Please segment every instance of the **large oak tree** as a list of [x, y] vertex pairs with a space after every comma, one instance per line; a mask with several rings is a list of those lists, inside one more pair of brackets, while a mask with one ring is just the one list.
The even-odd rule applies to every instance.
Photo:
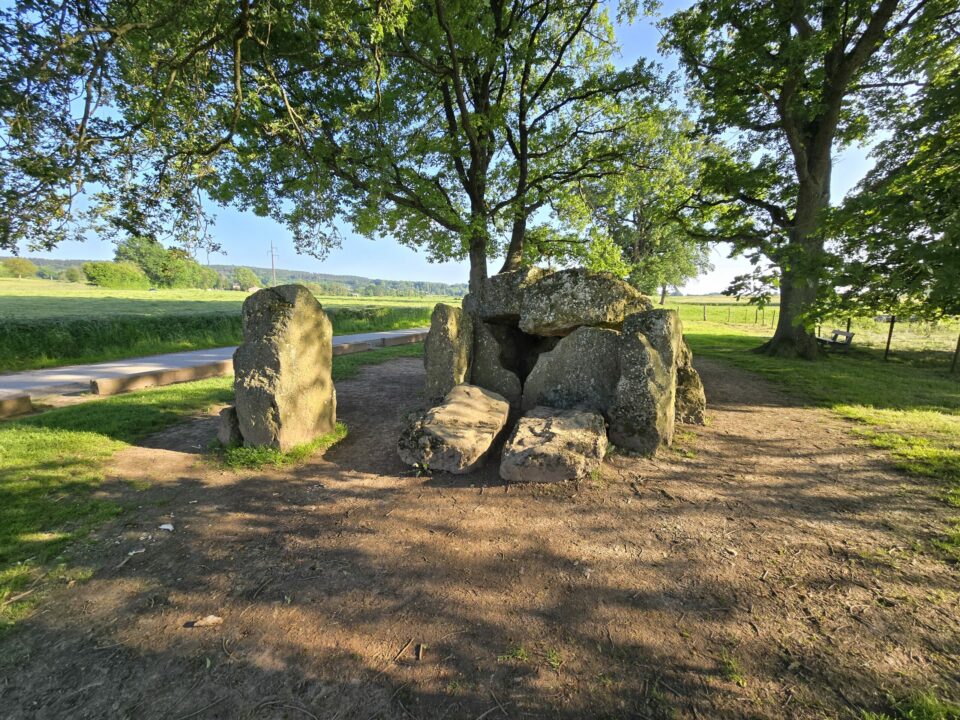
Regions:
[[678, 12], [665, 22], [665, 46], [678, 52], [689, 79], [692, 98], [700, 105], [702, 126], [737, 143], [738, 157], [716, 161], [704, 176], [705, 188], [690, 201], [690, 207], [720, 209], [708, 237], [727, 241], [761, 262], [765, 256], [779, 267], [781, 311], [774, 337], [764, 347], [771, 354], [817, 356], [812, 314], [825, 283], [826, 258], [823, 213], [829, 207], [832, 164], [837, 148], [869, 138], [896, 101], [904, 101], [915, 79], [909, 63], [895, 60], [912, 34], [930, 32], [956, 9], [954, 0], [699, 0], [689, 10]]

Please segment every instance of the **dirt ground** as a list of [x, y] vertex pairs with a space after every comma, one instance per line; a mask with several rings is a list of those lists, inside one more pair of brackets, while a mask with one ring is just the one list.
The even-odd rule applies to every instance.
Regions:
[[[493, 464], [475, 476], [418, 478], [400, 463], [395, 448], [401, 413], [416, 401], [424, 378], [418, 359], [373, 366], [338, 386], [339, 412], [351, 434], [325, 456], [295, 469], [236, 473], [221, 470], [200, 454], [216, 431], [214, 418], [189, 422], [122, 453], [103, 492], [133, 506], [131, 512], [99, 532], [84, 553], [94, 572], [90, 581], [57, 590], [0, 648], [0, 718], [310, 718], [329, 720], [484, 718], [854, 718], [861, 708], [883, 708], [888, 697], [929, 689], [957, 697], [960, 626], [958, 570], [921, 551], [946, 511], [922, 485], [890, 469], [881, 454], [859, 444], [845, 423], [821, 411], [800, 406], [757, 377], [707, 361], [698, 360], [709, 398], [708, 426], [683, 429], [675, 448], [649, 460], [612, 454], [597, 481], [541, 487], [504, 486]], [[188, 627], [208, 614], [223, 618], [218, 626]]]

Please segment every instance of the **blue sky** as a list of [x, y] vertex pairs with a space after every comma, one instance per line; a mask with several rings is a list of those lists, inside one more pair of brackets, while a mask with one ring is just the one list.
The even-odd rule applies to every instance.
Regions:
[[[324, 261], [296, 254], [290, 234], [282, 225], [248, 212], [241, 213], [230, 208], [215, 208], [216, 221], [212, 231], [215, 240], [223, 246], [223, 254], [211, 255], [210, 263], [269, 267], [271, 239], [277, 248], [277, 267], [337, 274], [359, 275], [373, 278], [433, 281], [455, 283], [468, 281], [467, 262], [430, 263], [425, 254], [403, 246], [388, 238], [373, 241], [345, 232], [343, 247], [331, 251]], [[660, 35], [654, 18], [642, 17], [634, 25], [617, 28], [625, 64], [643, 56], [657, 61], [667, 70], [676, 69], [674, 58], [660, 56], [657, 50]], [[714, 270], [688, 283], [682, 290], [688, 294], [720, 292], [735, 275], [749, 271], [750, 263], [742, 258], [728, 259], [729, 248], [720, 244], [711, 250]], [[835, 158], [831, 196], [839, 200], [854, 185], [872, 165], [864, 149], [852, 148]], [[43, 254], [27, 253], [32, 256], [58, 258], [113, 259], [113, 247], [111, 243], [92, 238], [82, 243], [64, 243], [53, 252]], [[661, 9], [661, 14], [668, 14], [691, 3], [667, 0]], [[499, 262], [495, 259], [490, 262], [491, 272], [496, 270]]]

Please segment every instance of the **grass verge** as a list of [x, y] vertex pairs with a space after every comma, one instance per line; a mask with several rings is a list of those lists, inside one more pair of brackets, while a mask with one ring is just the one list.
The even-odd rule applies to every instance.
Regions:
[[[960, 376], [926, 366], [900, 362], [885, 362], [873, 352], [852, 352], [848, 355], [833, 355], [820, 362], [774, 358], [752, 352], [762, 341], [758, 336], [707, 323], [692, 326], [686, 336], [695, 355], [711, 357], [758, 374], [777, 383], [802, 400], [828, 409], [858, 423], [857, 433], [874, 446], [888, 450], [899, 468], [912, 475], [935, 481], [937, 496], [950, 506], [960, 508]], [[960, 527], [959, 523], [954, 530], [947, 533], [937, 547], [955, 560], [960, 560]]]
[[285, 452], [270, 447], [253, 447], [235, 446], [222, 448], [218, 455], [223, 465], [232, 469], [260, 469], [266, 466], [281, 467], [302, 463], [316, 453], [325, 451], [347, 436], [347, 427], [343, 423], [337, 422], [333, 431], [317, 438], [310, 442], [299, 445]]
[[862, 720], [960, 720], [960, 704], [942, 699], [931, 693], [924, 693], [901, 701], [891, 700], [892, 714], [884, 713], [862, 712]]
[[[232, 378], [226, 377], [181, 384], [111, 397], [50, 411], [15, 421], [0, 422], [0, 634], [26, 615], [54, 582], [85, 577], [89, 570], [70, 563], [69, 544], [84, 539], [93, 528], [124, 511], [121, 505], [108, 497], [98, 497], [95, 492], [103, 481], [106, 464], [115, 453], [139, 440], [216, 405], [228, 403], [232, 398]], [[416, 357], [422, 354], [422, 344], [411, 344], [333, 358], [333, 374], [335, 382], [355, 376], [363, 366], [403, 357]], [[329, 438], [324, 437], [297, 453], [316, 453]]]
[[[81, 317], [14, 319], [0, 317], [0, 372], [34, 369], [234, 345], [241, 341], [241, 316], [238, 308], [230, 311], [177, 313], [97, 315]], [[366, 306], [337, 306], [325, 308], [336, 335], [415, 328], [429, 325], [432, 305], [404, 306], [370, 305]]]

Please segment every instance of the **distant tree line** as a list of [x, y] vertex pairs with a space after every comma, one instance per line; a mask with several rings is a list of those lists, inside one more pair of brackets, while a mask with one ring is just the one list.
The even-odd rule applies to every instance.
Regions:
[[[229, 265], [200, 265], [179, 247], [167, 248], [157, 242], [142, 238], [132, 238], [118, 244], [114, 261], [95, 261], [24, 258], [16, 257], [0, 259], [0, 277], [39, 277], [44, 279], [93, 284], [104, 287], [123, 289], [172, 288], [203, 288], [247, 290], [256, 287], [265, 287], [272, 284], [272, 270], [268, 268], [253, 268]], [[467, 292], [467, 283], [451, 284], [433, 282], [373, 279], [359, 276], [341, 275], [282, 269], [276, 269], [277, 284], [300, 282], [319, 295], [338, 296], [412, 297], [427, 295], [462, 296]]]

